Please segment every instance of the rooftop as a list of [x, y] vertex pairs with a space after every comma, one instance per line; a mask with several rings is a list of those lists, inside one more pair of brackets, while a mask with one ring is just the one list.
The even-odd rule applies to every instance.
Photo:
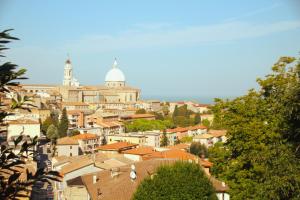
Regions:
[[95, 134], [87, 133], [83, 133], [85, 134], [80, 134], [70, 137], [77, 140], [84, 140], [97, 139], [99, 136]]
[[209, 132], [208, 133], [212, 135], [214, 137], [218, 137], [225, 136], [227, 132], [227, 130], [209, 130]]
[[101, 146], [98, 147], [97, 150], [108, 151], [122, 151], [127, 150], [133, 148], [134, 148], [139, 145], [138, 144], [134, 144], [126, 142], [116, 142], [118, 143], [114, 143]]
[[65, 137], [57, 139], [57, 145], [79, 145], [79, 144], [77, 140], [70, 137]]
[[[129, 176], [131, 169], [130, 165], [123, 166], [118, 169], [116, 175], [112, 177], [111, 172], [107, 170], [82, 176], [82, 179], [92, 200], [104, 199], [107, 200], [126, 200], [131, 199], [133, 194], [141, 181], [148, 176], [154, 174], [157, 168], [162, 165], [172, 165], [178, 160], [174, 159], [154, 159], [135, 163], [135, 167], [137, 175], [137, 179], [132, 182]], [[222, 182], [219, 181], [213, 177], [210, 176], [208, 177], [217, 191], [227, 191], [229, 186], [223, 186]], [[93, 177], [95, 174], [97, 178], [97, 182], [93, 184]]]
[[194, 136], [194, 139], [207, 139], [215, 137], [210, 134], [201, 134], [199, 135]]
[[139, 147], [137, 148], [136, 148], [124, 151], [122, 153], [126, 154], [141, 155], [141, 156], [153, 153], [154, 151], [155, 150], [151, 147]]
[[8, 124], [41, 124], [37, 121], [36, 121], [28, 119], [20, 119], [16, 120], [8, 121]]
[[197, 157], [191, 154], [179, 149], [173, 149], [169, 150], [160, 152], [154, 152], [151, 154], [150, 154], [143, 156], [143, 160], [146, 160], [158, 158], [176, 159], [183, 160], [192, 160], [196, 161], [197, 159]]

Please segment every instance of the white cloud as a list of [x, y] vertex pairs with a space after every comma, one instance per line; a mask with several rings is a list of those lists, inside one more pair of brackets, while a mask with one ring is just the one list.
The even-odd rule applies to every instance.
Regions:
[[156, 26], [152, 24], [149, 29], [146, 25], [140, 26], [136, 26], [136, 29], [130, 29], [120, 33], [112, 35], [101, 35], [103, 34], [86, 36], [76, 41], [72, 41], [61, 48], [66, 49], [76, 49], [80, 52], [97, 52], [112, 51], [124, 49], [156, 47], [180, 46], [185, 45], [198, 45], [215, 43], [219, 43], [265, 36], [280, 32], [293, 30], [299, 28], [300, 28], [300, 21], [279, 21], [279, 22], [255, 24], [241, 21], [234, 22], [227, 22], [219, 24], [200, 26], [192, 26], [179, 29], [170, 28], [164, 24]]

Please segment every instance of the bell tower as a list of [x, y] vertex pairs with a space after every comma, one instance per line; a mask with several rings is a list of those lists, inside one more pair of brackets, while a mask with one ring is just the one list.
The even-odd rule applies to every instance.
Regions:
[[73, 71], [70, 59], [68, 58], [65, 63], [64, 70], [64, 76], [63, 85], [66, 86], [71, 86], [72, 84], [73, 75]]

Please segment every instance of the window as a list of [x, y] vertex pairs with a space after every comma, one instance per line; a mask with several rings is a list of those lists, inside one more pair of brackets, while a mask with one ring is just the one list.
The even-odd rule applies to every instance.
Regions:
[[70, 157], [72, 157], [72, 153], [70, 153]]
[[72, 149], [72, 146], [70, 146], [70, 149]]

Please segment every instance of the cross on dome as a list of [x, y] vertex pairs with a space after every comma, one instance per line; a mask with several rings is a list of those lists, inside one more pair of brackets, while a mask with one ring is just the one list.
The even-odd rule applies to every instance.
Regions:
[[116, 57], [113, 64], [113, 68], [117, 68], [117, 60]]

